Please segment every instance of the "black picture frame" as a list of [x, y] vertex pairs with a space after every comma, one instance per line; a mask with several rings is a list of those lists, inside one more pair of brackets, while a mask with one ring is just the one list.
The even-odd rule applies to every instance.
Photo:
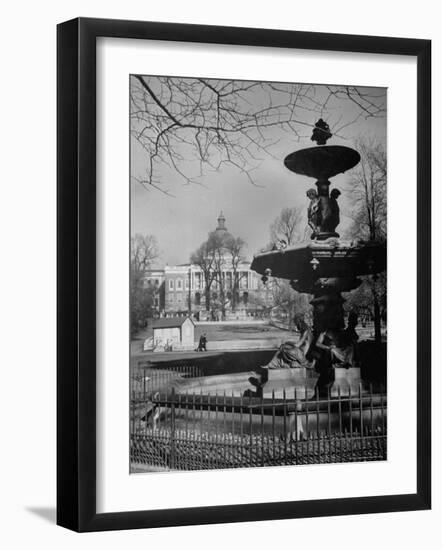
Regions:
[[[79, 532], [281, 519], [430, 509], [431, 504], [431, 429], [430, 334], [431, 200], [431, 40], [334, 34], [148, 22], [79, 18], [58, 25], [57, 130], [58, 225], [57, 308], [58, 321], [57, 354], [57, 524]], [[412, 56], [417, 59], [417, 277], [417, 451], [417, 493], [366, 497], [234, 505], [108, 513], [96, 513], [96, 251], [96, 41], [97, 37], [106, 37], [287, 48]]]

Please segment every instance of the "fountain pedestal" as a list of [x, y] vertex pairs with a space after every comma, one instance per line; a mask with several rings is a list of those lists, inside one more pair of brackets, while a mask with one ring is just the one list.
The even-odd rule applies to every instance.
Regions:
[[310, 302], [313, 307], [313, 333], [316, 338], [323, 332], [327, 330], [342, 331], [345, 327], [343, 306], [344, 300], [339, 292], [334, 292], [330, 291], [326, 293], [315, 294], [313, 300]]

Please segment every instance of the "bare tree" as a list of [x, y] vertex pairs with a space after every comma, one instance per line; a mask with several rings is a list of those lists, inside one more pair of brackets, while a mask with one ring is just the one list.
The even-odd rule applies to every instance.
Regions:
[[[233, 237], [229, 232], [222, 232], [214, 231], [208, 234], [208, 238], [191, 256], [191, 262], [199, 266], [203, 274], [205, 283], [205, 294], [206, 310], [210, 310], [212, 305], [217, 305], [220, 309], [224, 319], [226, 310], [226, 305], [230, 302], [233, 311], [238, 304], [240, 279], [242, 277], [240, 269], [241, 263], [244, 259], [243, 251], [246, 243], [239, 237]], [[216, 288], [217, 294], [216, 299], [212, 299], [212, 290]]]
[[[271, 290], [274, 304], [272, 315], [285, 319], [289, 328], [293, 329], [293, 321], [296, 315], [311, 316], [311, 306], [309, 305], [307, 296], [292, 289], [288, 280], [272, 278], [267, 284]], [[287, 207], [281, 210], [278, 216], [270, 226], [270, 237], [272, 245], [277, 242], [283, 240], [289, 245], [293, 245], [297, 242], [301, 241], [304, 236], [302, 229], [302, 224], [305, 220], [302, 214], [302, 207]]]
[[385, 272], [379, 274], [375, 277], [367, 276], [361, 277], [362, 283], [358, 288], [349, 293], [346, 298], [345, 307], [346, 311], [355, 310], [361, 315], [366, 318], [375, 320], [375, 336], [379, 342], [380, 334], [376, 335], [376, 331], [381, 329], [377, 327], [377, 316], [385, 320], [387, 315], [387, 276]]
[[[353, 206], [353, 225], [351, 229], [352, 236], [382, 242], [387, 239], [387, 164], [385, 147], [380, 143], [372, 139], [360, 138], [354, 145], [361, 155], [361, 161], [353, 172], [350, 182], [350, 191], [349, 196]], [[376, 275], [364, 278], [362, 285], [356, 292], [352, 300], [358, 306], [358, 298], [362, 305], [366, 302], [367, 286], [371, 296], [372, 312], [375, 328], [375, 339], [379, 344], [381, 340], [381, 319], [386, 306], [386, 277]]]
[[155, 237], [151, 235], [146, 235], [136, 234], [131, 240], [131, 262], [130, 285], [131, 323], [131, 333], [133, 334], [139, 329], [141, 325], [152, 313], [153, 300], [154, 289], [145, 288], [144, 281], [145, 271], [151, 267], [152, 263], [159, 255], [158, 243]]
[[213, 270], [214, 278], [218, 292], [219, 293], [217, 299], [221, 312], [222, 318], [225, 319], [226, 307], [228, 302], [227, 291], [226, 270], [228, 266], [228, 261], [225, 246], [228, 236], [225, 234], [214, 231], [209, 234], [208, 241], [213, 257]]
[[138, 233], [133, 237], [131, 239], [131, 268], [133, 273], [143, 272], [150, 267], [152, 263], [159, 255], [158, 244], [156, 238], [152, 235], [142, 235]]
[[282, 210], [280, 214], [274, 221], [270, 227], [270, 237], [272, 242], [274, 243], [283, 239], [289, 246], [301, 240], [302, 236], [300, 229], [303, 218], [302, 213], [302, 207], [287, 207]]
[[289, 280], [281, 279], [272, 279], [269, 283], [273, 298], [272, 317], [284, 324], [291, 330], [294, 328], [294, 320], [296, 316], [302, 316], [308, 324], [312, 324], [312, 308], [309, 302], [309, 298], [307, 294], [298, 292], [291, 288]]
[[214, 257], [212, 245], [209, 241], [205, 241], [191, 256], [191, 263], [199, 266], [202, 272], [204, 280], [205, 306], [207, 311], [210, 311], [211, 303], [211, 289], [215, 280], [214, 261]]
[[374, 140], [361, 138], [355, 142], [355, 147], [361, 156], [361, 161], [353, 171], [350, 180], [350, 188], [349, 197], [353, 207], [353, 225], [352, 232], [354, 236], [363, 237], [373, 240], [382, 241], [386, 239], [387, 221], [387, 164], [385, 147], [380, 143]]
[[[320, 86], [300, 84], [132, 75], [130, 92], [131, 112], [131, 135], [146, 152], [145, 174], [133, 174], [133, 179], [146, 188], [155, 187], [164, 191], [161, 170], [167, 167], [187, 183], [200, 183], [201, 177], [226, 165], [237, 169], [252, 183], [256, 183], [254, 173], [263, 159], [273, 155], [273, 148], [288, 133], [292, 139], [308, 136], [317, 117], [326, 118], [334, 134], [339, 136], [350, 125], [361, 118], [384, 116], [385, 108], [385, 93], [373, 89], [336, 86]], [[193, 164], [196, 159], [198, 167]]]
[[233, 311], [235, 311], [239, 300], [239, 291], [241, 279], [245, 276], [240, 270], [241, 263], [245, 261], [244, 252], [245, 243], [242, 238], [229, 235], [225, 240], [224, 246], [225, 250], [229, 257], [229, 262], [232, 272], [232, 282], [231, 305]]

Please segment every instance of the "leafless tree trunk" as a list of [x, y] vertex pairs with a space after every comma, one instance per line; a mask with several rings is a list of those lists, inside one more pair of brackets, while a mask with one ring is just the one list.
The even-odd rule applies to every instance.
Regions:
[[231, 303], [232, 311], [235, 311], [238, 303], [239, 291], [241, 278], [244, 276], [240, 274], [239, 268], [244, 259], [243, 250], [245, 245], [244, 241], [239, 237], [228, 236], [224, 244], [224, 247], [229, 257], [232, 271], [232, 294]]
[[196, 265], [199, 266], [203, 274], [204, 280], [204, 284], [205, 306], [207, 311], [210, 311], [211, 305], [211, 288], [215, 280], [213, 251], [211, 247], [211, 243], [207, 241], [200, 246], [191, 256], [191, 262]]

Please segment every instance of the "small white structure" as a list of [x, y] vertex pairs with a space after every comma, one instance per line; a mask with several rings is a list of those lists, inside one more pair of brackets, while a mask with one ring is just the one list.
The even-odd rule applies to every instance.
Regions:
[[195, 325], [193, 321], [190, 317], [171, 317], [169, 318], [162, 318], [153, 321], [153, 333], [154, 351], [180, 349], [194, 349], [194, 333]]

